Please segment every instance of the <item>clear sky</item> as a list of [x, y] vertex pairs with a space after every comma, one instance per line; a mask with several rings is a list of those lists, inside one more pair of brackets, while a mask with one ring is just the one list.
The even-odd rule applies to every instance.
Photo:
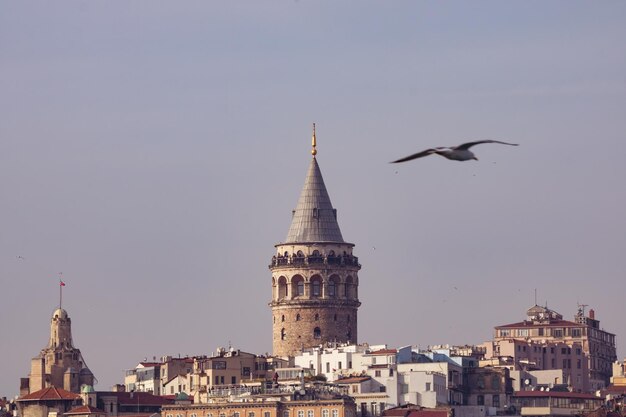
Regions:
[[[345, 239], [356, 244], [355, 254], [361, 258], [359, 340], [393, 346], [480, 343], [491, 338], [494, 326], [522, 320], [535, 298], [572, 320], [579, 302], [593, 307], [603, 328], [617, 334], [618, 358], [626, 356], [625, 254], [626, 244], [626, 3], [569, 1], [478, 2], [356, 1], [31, 1], [0, 1], [0, 396], [18, 393], [19, 379], [29, 373], [30, 360], [48, 343], [50, 315], [58, 303], [58, 271], [65, 281], [64, 306], [72, 318], [74, 339], [100, 383], [95, 388], [106, 391], [140, 360], [164, 355], [207, 354], [228, 343], [247, 352], [271, 352], [271, 274], [267, 267], [276, 245], [286, 236], [310, 159], [311, 122], [318, 123], [318, 160]], [[396, 166], [387, 162], [420, 150], [488, 137], [522, 144], [518, 147], [485, 144], [474, 148], [481, 161], [458, 163], [434, 156]]]

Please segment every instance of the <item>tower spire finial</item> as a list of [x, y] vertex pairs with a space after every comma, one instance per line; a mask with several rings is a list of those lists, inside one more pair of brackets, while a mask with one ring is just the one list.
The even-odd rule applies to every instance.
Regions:
[[317, 153], [316, 146], [316, 136], [315, 127], [315, 123], [313, 123], [312, 143], [312, 148], [311, 152], [313, 156], [314, 157], [315, 157]]

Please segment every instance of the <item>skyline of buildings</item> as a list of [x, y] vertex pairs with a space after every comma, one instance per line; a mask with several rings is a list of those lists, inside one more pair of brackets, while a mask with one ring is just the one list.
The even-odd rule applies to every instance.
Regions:
[[[124, 405], [120, 396], [142, 392], [174, 402], [159, 402], [164, 417], [221, 417], [227, 413], [252, 417], [305, 417], [357, 417], [378, 416], [389, 408], [411, 404], [432, 408], [447, 406], [468, 417], [480, 409], [479, 415], [485, 416], [497, 412], [510, 412], [514, 394], [541, 388], [588, 394], [608, 387], [616, 359], [615, 335], [601, 329], [593, 309], [586, 315], [582, 307], [571, 322], [557, 312], [537, 305], [529, 308], [525, 321], [495, 326], [495, 338], [481, 346], [442, 346], [426, 350], [416, 349], [409, 345], [398, 349], [356, 343], [356, 310], [360, 304], [358, 297], [358, 258], [351, 256], [353, 244], [344, 242], [316, 158], [314, 133], [312, 159], [286, 242], [276, 245], [277, 254], [272, 260], [272, 300], [274, 351], [271, 356], [257, 355], [232, 348], [220, 348], [212, 355], [177, 358], [165, 356], [158, 362], [144, 361], [125, 373], [124, 382], [107, 391], [94, 391], [95, 377], [87, 367], [80, 351], [73, 345], [70, 316], [60, 307], [54, 311], [51, 319], [49, 344], [32, 361], [30, 375], [20, 381], [20, 397], [17, 401], [20, 417], [58, 417], [84, 414], [88, 417], [123, 416]], [[233, 396], [250, 400], [230, 400], [226, 403], [217, 399]], [[78, 400], [86, 409], [74, 407]]]

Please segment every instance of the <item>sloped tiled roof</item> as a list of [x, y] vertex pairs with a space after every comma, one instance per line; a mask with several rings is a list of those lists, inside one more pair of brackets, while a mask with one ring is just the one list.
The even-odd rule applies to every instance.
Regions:
[[546, 398], [550, 397], [555, 398], [565, 398], [588, 399], [592, 399], [601, 400], [601, 397], [597, 397], [596, 395], [585, 393], [568, 392], [552, 391], [517, 391], [512, 394], [516, 397], [533, 397]]
[[403, 408], [399, 407], [383, 411], [383, 415], [389, 417], [393, 416], [394, 417], [447, 417], [449, 413], [444, 409], [417, 409]]
[[497, 326], [494, 327], [497, 329], [508, 328], [531, 327], [580, 327], [585, 325], [566, 320], [552, 320], [548, 323], [541, 323], [535, 324], [531, 322], [527, 321]]
[[67, 412], [63, 413], [66, 415], [74, 415], [95, 414], [105, 414], [107, 413], [103, 410], [99, 409], [98, 408], [86, 405], [81, 405], [83, 406], [76, 407]]
[[371, 379], [371, 377], [367, 376], [363, 376], [365, 377], [349, 377], [341, 379], [335, 381], [335, 383], [339, 385], [346, 384], [362, 383]]
[[75, 400], [81, 397], [79, 394], [67, 391], [63, 389], [53, 386], [52, 386], [31, 393], [19, 398], [18, 401], [42, 401], [49, 400]]
[[99, 392], [99, 395], [112, 396], [117, 397], [117, 400], [120, 405], [135, 405], [160, 406], [174, 403], [174, 401], [160, 396], [156, 396], [150, 393], [144, 392], [123, 392], [114, 391], [110, 392]]
[[332, 242], [342, 243], [344, 242], [336, 217], [336, 212], [332, 206], [329, 195], [326, 189], [317, 160], [313, 158], [309, 167], [308, 173], [295, 210], [294, 211], [291, 224], [286, 238], [285, 243], [299, 243]]
[[370, 355], [382, 355], [397, 354], [397, 350], [395, 349], [381, 349], [381, 350], [370, 352]]

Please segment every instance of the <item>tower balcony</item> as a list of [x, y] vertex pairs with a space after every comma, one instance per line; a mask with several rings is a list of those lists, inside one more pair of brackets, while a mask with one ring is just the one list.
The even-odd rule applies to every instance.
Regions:
[[272, 269], [276, 267], [295, 267], [293, 268], [310, 267], [314, 268], [316, 267], [325, 268], [326, 266], [341, 267], [355, 267], [359, 269], [361, 268], [358, 257], [351, 255], [325, 256], [276, 256], [272, 257], [271, 263], [268, 267]]
[[358, 308], [362, 303], [357, 299], [336, 298], [332, 297], [324, 298], [313, 298], [297, 297], [292, 299], [282, 298], [269, 303], [270, 307], [283, 307], [314, 308], [332, 307], [341, 308]]

